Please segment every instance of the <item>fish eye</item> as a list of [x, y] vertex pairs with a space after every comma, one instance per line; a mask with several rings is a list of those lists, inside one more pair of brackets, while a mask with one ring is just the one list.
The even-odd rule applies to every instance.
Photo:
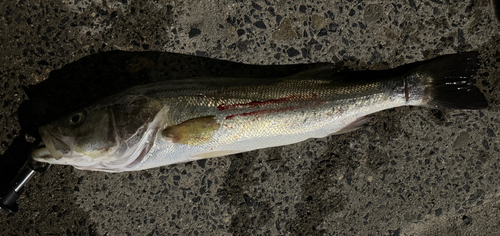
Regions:
[[77, 112], [70, 116], [70, 117], [69, 121], [70, 125], [75, 125], [81, 123], [84, 119], [84, 113], [82, 112]]

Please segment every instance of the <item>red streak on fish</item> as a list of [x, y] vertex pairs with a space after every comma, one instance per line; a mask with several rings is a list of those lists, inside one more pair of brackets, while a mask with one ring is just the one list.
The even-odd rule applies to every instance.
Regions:
[[307, 95], [292, 95], [290, 96], [276, 99], [272, 99], [264, 101], [253, 101], [248, 103], [234, 104], [228, 105], [222, 104], [217, 107], [220, 111], [232, 108], [248, 106], [248, 108], [251, 108], [256, 107], [262, 105], [272, 104], [281, 103], [289, 101], [293, 99], [301, 99], [314, 98], [316, 95], [311, 96]]

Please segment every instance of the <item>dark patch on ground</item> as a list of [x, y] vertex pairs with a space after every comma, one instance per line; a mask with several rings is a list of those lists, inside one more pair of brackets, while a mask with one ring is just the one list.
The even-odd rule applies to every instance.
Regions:
[[286, 161], [283, 157], [282, 159], [281, 153], [282, 147], [274, 147], [266, 150], [266, 153], [269, 158], [266, 161], [273, 171], [278, 172], [285, 172], [289, 171], [289, 167], [285, 165]]
[[446, 111], [444, 110], [433, 109], [429, 109], [429, 113], [432, 114], [429, 116], [432, 120], [436, 124], [441, 126], [446, 124], [447, 117], [446, 116]]
[[379, 139], [375, 140], [372, 144], [378, 144], [382, 146], [388, 145], [394, 138], [399, 136], [403, 131], [401, 128], [401, 115], [406, 111], [412, 108], [409, 107], [405, 107], [398, 110], [392, 109], [381, 112], [373, 115], [374, 124], [370, 124], [370, 131], [372, 135], [376, 135]]
[[493, 5], [495, 10], [495, 14], [499, 22], [500, 20], [500, 1], [498, 0], [492, 0]]
[[489, 76], [492, 75], [496, 75], [500, 74], [500, 35], [496, 35], [491, 37], [490, 41], [481, 47], [481, 66], [482, 70], [487, 70], [491, 72], [484, 73], [480, 70], [480, 74], [475, 78], [478, 80], [476, 84], [483, 92], [489, 104], [489, 108], [496, 111], [499, 109], [498, 102], [499, 104], [500, 91], [498, 88], [500, 85], [500, 76]]
[[[19, 202], [19, 212], [10, 216], [6, 223], [14, 222], [22, 227], [14, 229], [11, 228], [10, 235], [59, 235], [64, 232], [68, 235], [98, 235], [94, 224], [88, 220], [90, 218], [89, 213], [85, 212], [82, 208], [78, 207], [73, 198], [68, 198], [68, 195], [72, 196], [75, 191], [79, 191], [78, 185], [79, 183], [78, 178], [72, 173], [74, 169], [71, 167], [57, 167], [58, 171], [49, 171], [42, 175], [35, 176], [37, 181], [28, 184]], [[77, 185], [72, 188], [70, 183]], [[52, 219], [50, 222], [44, 219]], [[72, 221], [64, 220], [68, 218]]]
[[[334, 153], [328, 153], [314, 159], [312, 168], [305, 177], [303, 185], [303, 191], [301, 197], [302, 201], [294, 206], [297, 213], [297, 218], [287, 222], [287, 227], [290, 231], [291, 235], [324, 235], [327, 230], [317, 228], [322, 223], [324, 218], [333, 213], [341, 211], [348, 200], [341, 192], [342, 185], [335, 177], [340, 174], [349, 180], [352, 176], [355, 169], [359, 167], [359, 162], [352, 160], [350, 155], [338, 155]], [[337, 146], [342, 145], [342, 139], [338, 139], [334, 142], [330, 143], [330, 146]], [[350, 185], [350, 180], [346, 182]]]
[[369, 153], [366, 159], [365, 164], [369, 169], [375, 171], [381, 167], [386, 165], [390, 162], [390, 158], [387, 155], [387, 154], [380, 151], [374, 146], [373, 145], [369, 145], [368, 150], [369, 148]]
[[237, 154], [231, 158], [231, 165], [224, 179], [226, 180], [221, 189], [218, 190], [218, 194], [221, 198], [221, 204], [228, 204], [234, 207], [236, 212], [232, 215], [230, 225], [228, 231], [234, 235], [255, 235], [257, 229], [261, 228], [269, 221], [275, 217], [272, 211], [271, 203], [267, 201], [261, 201], [254, 193], [249, 193], [249, 186], [265, 181], [267, 176], [255, 177], [252, 176], [255, 170], [255, 163], [257, 151], [247, 153]]

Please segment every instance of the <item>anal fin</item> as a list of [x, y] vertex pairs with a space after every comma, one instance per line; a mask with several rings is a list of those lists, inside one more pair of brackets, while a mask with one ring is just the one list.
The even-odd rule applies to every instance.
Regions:
[[354, 131], [360, 128], [365, 124], [370, 121], [371, 118], [368, 116], [364, 116], [358, 118], [354, 121], [338, 131], [334, 133], [336, 135]]

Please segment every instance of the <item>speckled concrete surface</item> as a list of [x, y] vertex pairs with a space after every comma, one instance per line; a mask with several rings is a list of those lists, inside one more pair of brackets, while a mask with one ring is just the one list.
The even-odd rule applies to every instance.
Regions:
[[170, 166], [133, 173], [111, 174], [80, 171], [70, 167], [56, 166], [31, 181], [19, 202], [21, 209], [15, 216], [0, 216], [0, 235], [330, 235], [500, 235], [499, 149], [498, 82], [500, 60], [499, 29], [490, 1], [429, 0], [357, 1], [224, 1], [205, 0], [183, 1], [97, 1], [84, 0], [38, 1], [23, 0], [0, 2], [0, 72], [2, 89], [0, 96], [1, 152], [5, 152], [21, 130], [16, 118], [17, 106], [27, 98], [21, 87], [36, 84], [48, 78], [50, 72], [88, 55], [110, 50], [175, 52], [253, 64], [288, 64], [343, 61], [352, 69], [384, 69], [449, 53], [478, 50], [482, 53], [483, 67], [476, 78], [491, 105], [487, 110], [470, 112], [458, 111], [438, 111], [421, 108], [399, 108], [377, 113], [366, 127], [353, 133], [204, 161]]

